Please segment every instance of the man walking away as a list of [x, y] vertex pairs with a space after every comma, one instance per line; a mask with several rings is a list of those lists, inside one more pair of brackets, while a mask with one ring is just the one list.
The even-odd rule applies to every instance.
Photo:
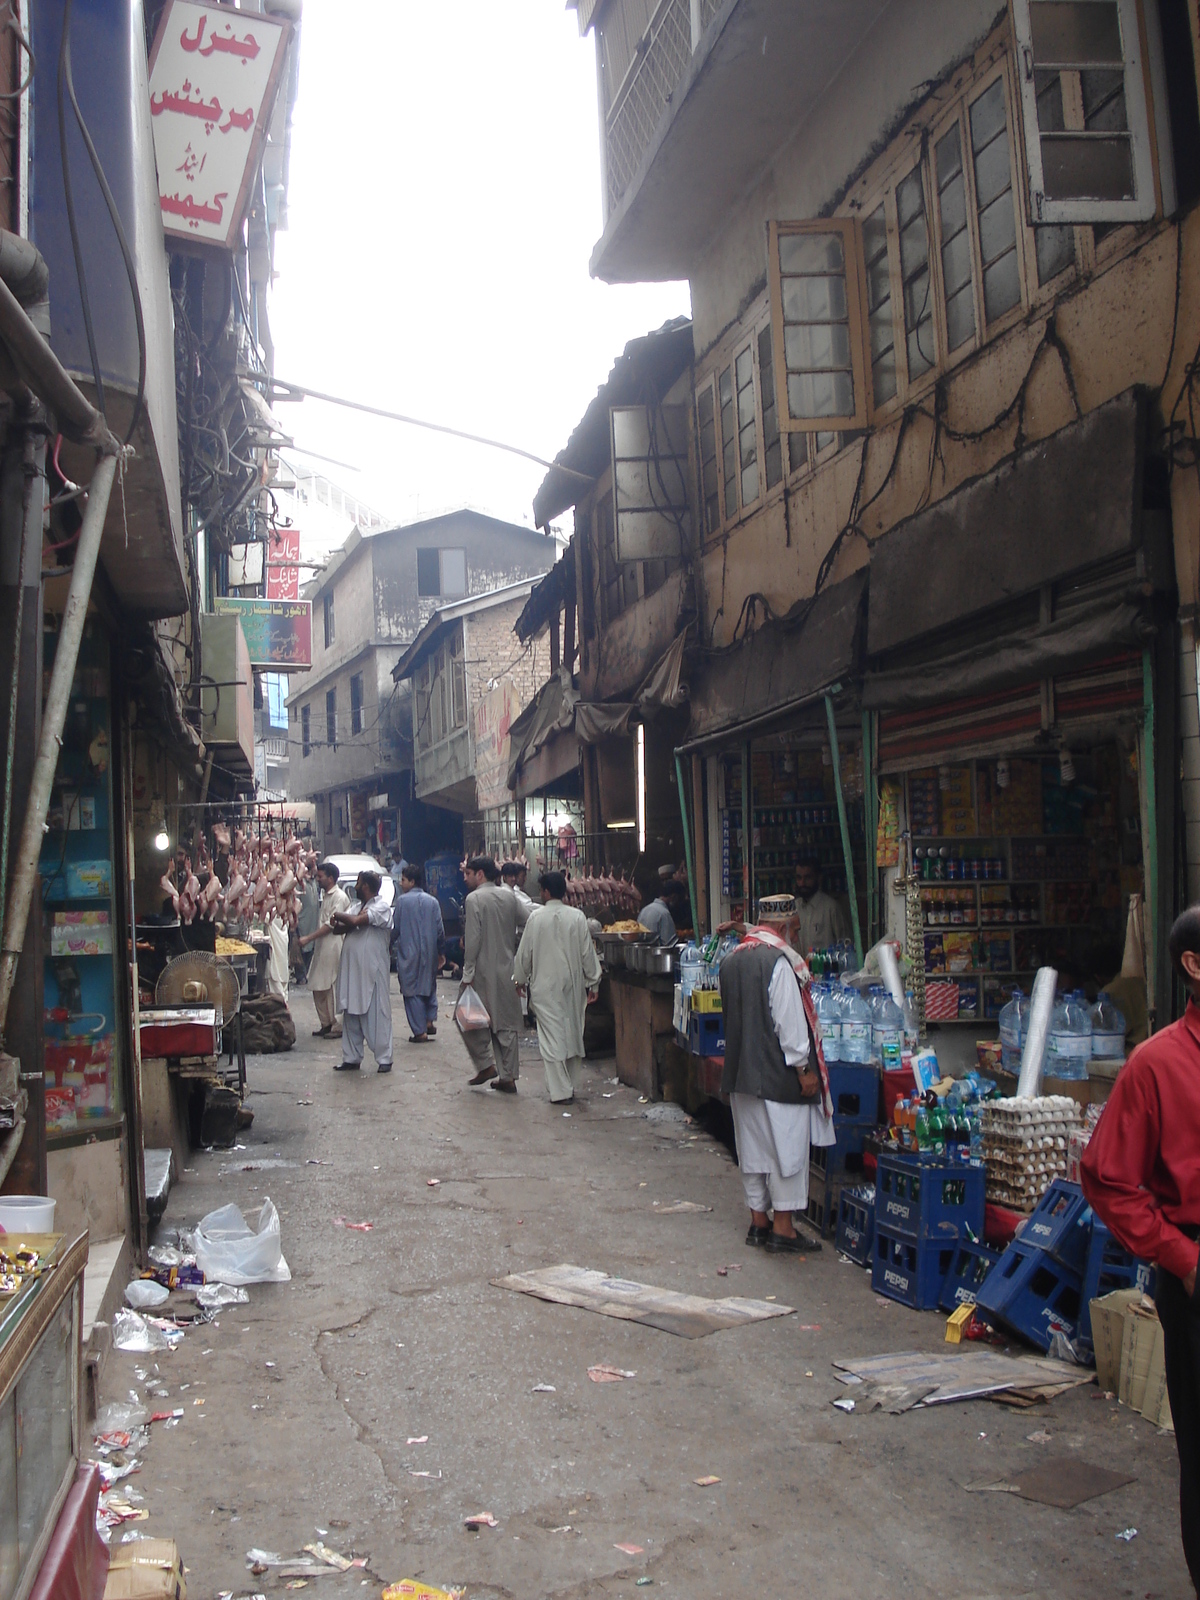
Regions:
[[326, 861], [318, 865], [317, 878], [321, 891], [321, 898], [318, 922], [314, 930], [299, 937], [301, 946], [312, 944], [315, 948], [309, 971], [309, 980], [319, 1025], [313, 1036], [341, 1038], [343, 1030], [337, 1021], [336, 989], [343, 936], [334, 932], [331, 923], [333, 915], [349, 911], [350, 899], [338, 885], [339, 871], [333, 863]]
[[407, 862], [402, 871], [399, 895], [393, 910], [393, 942], [396, 970], [410, 1029], [410, 1042], [425, 1042], [436, 1033], [437, 1003], [437, 973], [444, 957], [445, 941], [443, 919], [438, 901], [426, 892], [423, 868]]
[[1188, 986], [1190, 998], [1183, 1018], [1157, 1032], [1135, 1049], [1121, 1071], [1082, 1159], [1082, 1186], [1090, 1205], [1126, 1249], [1158, 1266], [1156, 1300], [1163, 1332], [1166, 1378], [1180, 1466], [1180, 1508], [1184, 1554], [1193, 1584], [1200, 1593], [1200, 1302], [1197, 1285], [1200, 1227], [1200, 906], [1192, 906], [1177, 919], [1169, 934], [1169, 951], [1176, 975]]
[[[750, 928], [741, 944], [721, 961], [720, 982], [727, 1045], [721, 1091], [729, 1097], [735, 1127], [738, 1161], [752, 1222], [745, 1241], [778, 1253], [797, 1253], [807, 1247], [795, 1234], [792, 1213], [807, 1209], [810, 1146], [835, 1143], [831, 1103], [815, 1026], [804, 1003], [799, 980], [808, 972], [781, 940], [767, 929]], [[773, 1228], [768, 1222], [769, 1209], [774, 1208]]]
[[583, 1028], [586, 1005], [597, 997], [601, 973], [595, 946], [583, 912], [565, 904], [566, 878], [560, 871], [548, 871], [540, 879], [543, 909], [527, 922], [516, 956], [513, 973], [518, 986], [528, 985], [536, 1013], [538, 1039], [551, 1101], [556, 1104], [571, 1103], [581, 1078], [583, 1063]]
[[342, 1063], [335, 1070], [359, 1070], [367, 1042], [375, 1056], [379, 1074], [392, 1070], [393, 1040], [390, 989], [390, 941], [392, 913], [380, 894], [382, 879], [378, 872], [365, 870], [359, 874], [356, 885], [358, 910], [336, 914], [330, 921], [335, 931], [346, 934], [340, 961], [337, 990], [338, 1004], [343, 1013]]
[[464, 960], [460, 993], [468, 984], [474, 986], [491, 1018], [490, 1030], [471, 1030], [462, 1036], [477, 1069], [469, 1083], [477, 1086], [492, 1080], [492, 1087], [506, 1093], [515, 1093], [519, 1067], [519, 1033], [522, 1023], [520, 1004], [513, 981], [513, 965], [522, 930], [530, 917], [533, 908], [499, 886], [497, 864], [488, 856], [471, 857], [463, 870], [468, 892], [464, 908]]

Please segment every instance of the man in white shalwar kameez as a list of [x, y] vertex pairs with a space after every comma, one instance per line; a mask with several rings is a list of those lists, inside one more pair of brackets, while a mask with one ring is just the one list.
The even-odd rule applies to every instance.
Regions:
[[808, 976], [804, 963], [770, 930], [751, 928], [745, 940], [721, 962], [720, 979], [726, 1038], [722, 1091], [729, 1095], [744, 1191], [752, 1219], [746, 1244], [762, 1245], [774, 1253], [796, 1253], [806, 1247], [795, 1234], [792, 1212], [807, 1209], [810, 1146], [835, 1143], [832, 1110], [815, 1013], [806, 1003], [800, 981]]
[[381, 876], [374, 871], [363, 871], [357, 880], [358, 909], [331, 917], [333, 931], [345, 934], [339, 967], [337, 989], [338, 1005], [343, 1014], [342, 1061], [334, 1070], [358, 1070], [363, 1062], [364, 1039], [376, 1058], [379, 1073], [391, 1072], [393, 1061], [393, 1039], [390, 991], [390, 949], [392, 909], [380, 896]]
[[318, 864], [317, 879], [322, 892], [317, 927], [298, 938], [301, 945], [316, 944], [309, 970], [308, 979], [320, 1026], [313, 1036], [340, 1038], [343, 1030], [337, 1020], [336, 990], [343, 936], [335, 933], [330, 925], [333, 915], [349, 911], [350, 899], [338, 885], [338, 868], [329, 861]]
[[566, 878], [560, 871], [544, 872], [540, 880], [542, 908], [526, 922], [514, 962], [513, 977], [519, 988], [528, 987], [536, 1018], [538, 1038], [550, 1100], [556, 1104], [570, 1103], [581, 1080], [584, 1054], [583, 1029], [586, 1005], [597, 997], [601, 974], [594, 943], [583, 912], [565, 904]]

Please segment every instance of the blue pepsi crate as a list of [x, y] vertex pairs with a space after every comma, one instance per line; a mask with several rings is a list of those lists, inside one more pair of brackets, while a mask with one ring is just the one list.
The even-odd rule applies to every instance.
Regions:
[[877, 1216], [872, 1254], [872, 1285], [874, 1292], [919, 1310], [936, 1310], [955, 1252], [955, 1241], [909, 1237], [884, 1226]]
[[866, 1136], [870, 1129], [864, 1124], [840, 1126], [835, 1125], [835, 1141], [833, 1145], [821, 1146], [813, 1145], [810, 1150], [810, 1170], [831, 1173], [849, 1173], [861, 1175], [863, 1168], [863, 1156]]
[[688, 1046], [690, 1053], [700, 1056], [723, 1056], [725, 1051], [724, 1017], [722, 1013], [698, 1013], [692, 1012], [688, 1021]]
[[871, 1253], [874, 1240], [875, 1194], [861, 1185], [853, 1189], [845, 1189], [840, 1193], [836, 1234], [836, 1248], [859, 1265], [865, 1267], [871, 1265]]
[[976, 1308], [990, 1321], [997, 1321], [1043, 1351], [1048, 1351], [1054, 1331], [1062, 1331], [1072, 1342], [1077, 1338], [1082, 1304], [1082, 1275], [1022, 1238], [1014, 1239], [976, 1292]]
[[1084, 1269], [1077, 1339], [1090, 1350], [1092, 1346], [1090, 1306], [1092, 1300], [1118, 1289], [1136, 1288], [1147, 1294], [1153, 1295], [1155, 1272], [1150, 1264], [1135, 1257], [1123, 1248], [1101, 1220], [1093, 1216], [1090, 1242]]
[[1021, 1230], [1021, 1239], [1046, 1251], [1062, 1265], [1080, 1273], [1084, 1270], [1092, 1235], [1092, 1212], [1080, 1186], [1057, 1177], [1051, 1183]]
[[805, 1216], [811, 1228], [824, 1238], [832, 1237], [838, 1225], [841, 1192], [847, 1181], [843, 1173], [825, 1173], [809, 1169], [809, 1200], [805, 1212]]
[[982, 1243], [966, 1239], [959, 1239], [951, 1265], [945, 1280], [939, 1302], [940, 1308], [951, 1313], [961, 1305], [975, 1303], [979, 1288], [1000, 1257], [1000, 1252], [991, 1249]]
[[878, 1158], [876, 1189], [876, 1224], [912, 1238], [940, 1238], [952, 1243], [960, 1237], [977, 1238], [983, 1235], [985, 1203], [986, 1173], [982, 1164], [955, 1162], [926, 1155], [901, 1155], [884, 1152]]
[[836, 1126], [872, 1126], [876, 1125], [879, 1099], [880, 1068], [873, 1064], [845, 1063], [830, 1063], [827, 1068]]

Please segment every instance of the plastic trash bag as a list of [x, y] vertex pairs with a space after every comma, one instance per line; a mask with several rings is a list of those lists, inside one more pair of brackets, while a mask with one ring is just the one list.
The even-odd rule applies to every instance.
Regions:
[[165, 1286], [152, 1279], [135, 1279], [128, 1284], [125, 1291], [125, 1299], [128, 1306], [139, 1311], [151, 1310], [164, 1304], [169, 1297], [170, 1290]]
[[131, 1400], [127, 1402], [115, 1401], [107, 1403], [99, 1408], [92, 1427], [93, 1437], [97, 1439], [107, 1434], [129, 1432], [148, 1423], [151, 1412], [144, 1406]]
[[268, 1197], [261, 1206], [257, 1228], [252, 1230], [238, 1206], [231, 1203], [205, 1216], [187, 1240], [187, 1247], [194, 1251], [197, 1264], [209, 1282], [240, 1286], [256, 1283], [290, 1281], [291, 1274], [281, 1249], [281, 1228], [277, 1210]]
[[491, 1019], [486, 1007], [474, 987], [468, 984], [462, 991], [454, 1010], [454, 1019], [461, 1032], [479, 1031], [491, 1028]]
[[162, 1330], [149, 1322], [135, 1311], [120, 1308], [115, 1312], [112, 1323], [112, 1340], [114, 1348], [128, 1352], [145, 1353], [172, 1349], [173, 1345]]

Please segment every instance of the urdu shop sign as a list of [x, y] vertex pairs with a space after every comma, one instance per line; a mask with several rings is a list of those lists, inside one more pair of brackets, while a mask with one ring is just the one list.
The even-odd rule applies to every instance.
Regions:
[[215, 607], [218, 613], [237, 615], [241, 622], [252, 666], [287, 672], [305, 670], [312, 666], [312, 607], [310, 601], [263, 599], [226, 596], [216, 598]]

